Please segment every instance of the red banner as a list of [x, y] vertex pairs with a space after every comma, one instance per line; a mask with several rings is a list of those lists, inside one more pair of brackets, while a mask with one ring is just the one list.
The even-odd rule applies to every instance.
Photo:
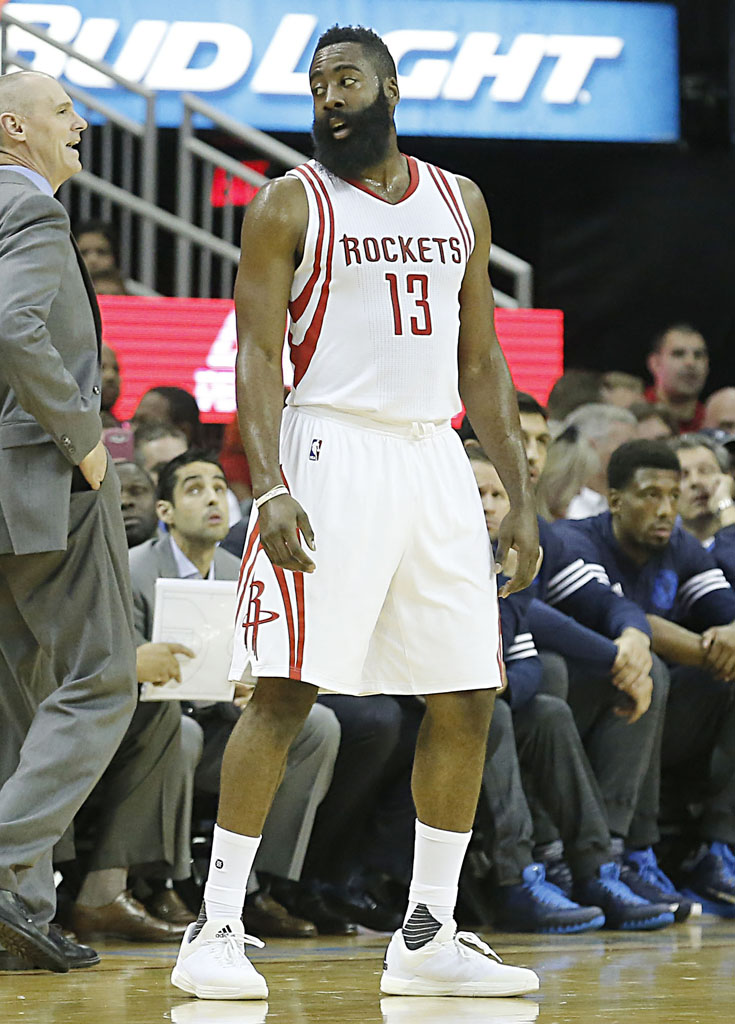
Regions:
[[[115, 411], [122, 421], [131, 417], [143, 393], [155, 385], [173, 385], [183, 388], [195, 395], [203, 422], [228, 422], [235, 410], [234, 368], [236, 349], [236, 332], [232, 300], [100, 296], [105, 340], [117, 353], [121, 369], [122, 389]], [[551, 387], [563, 370], [563, 314], [557, 310], [500, 310], [496, 310], [496, 328], [517, 387], [545, 402]], [[290, 382], [291, 367], [285, 356], [285, 377]]]

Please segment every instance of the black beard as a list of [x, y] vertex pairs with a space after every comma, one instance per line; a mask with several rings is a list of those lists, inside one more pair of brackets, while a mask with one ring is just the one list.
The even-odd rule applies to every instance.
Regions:
[[312, 128], [315, 159], [338, 177], [349, 180], [359, 178], [366, 169], [378, 165], [388, 153], [393, 123], [387, 99], [381, 90], [371, 106], [359, 112], [342, 112], [338, 115], [350, 129], [350, 134], [342, 140], [335, 139], [329, 126], [329, 114], [324, 114], [318, 122], [315, 117]]

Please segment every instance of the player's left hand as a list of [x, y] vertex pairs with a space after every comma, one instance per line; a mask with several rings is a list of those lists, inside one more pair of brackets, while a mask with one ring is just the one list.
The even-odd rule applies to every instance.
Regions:
[[517, 552], [516, 566], [511, 577], [500, 589], [499, 596], [506, 597], [529, 586], [536, 574], [540, 556], [538, 527], [535, 509], [530, 499], [525, 505], [510, 510], [501, 523], [495, 559], [497, 572], [501, 571], [508, 558], [508, 554], [512, 548]]

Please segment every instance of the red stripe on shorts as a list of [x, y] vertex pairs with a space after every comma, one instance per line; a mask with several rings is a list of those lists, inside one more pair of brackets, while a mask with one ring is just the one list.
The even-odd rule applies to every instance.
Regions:
[[293, 611], [284, 568], [274, 565], [273, 568], [282, 596], [287, 625], [289, 641], [289, 678], [294, 678], [293, 672], [296, 660], [296, 645]]

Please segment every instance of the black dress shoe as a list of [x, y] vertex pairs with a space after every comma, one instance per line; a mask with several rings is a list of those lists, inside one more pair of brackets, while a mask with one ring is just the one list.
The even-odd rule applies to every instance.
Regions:
[[70, 968], [65, 956], [54, 941], [40, 930], [32, 921], [23, 901], [18, 895], [7, 890], [0, 890], [0, 942], [9, 953], [25, 959], [37, 967], [59, 973], [66, 973]]
[[272, 876], [270, 880], [270, 891], [272, 896], [293, 915], [313, 923], [320, 935], [353, 935], [357, 933], [357, 924], [349, 920], [339, 911], [329, 905], [316, 887], [302, 882], [297, 882]]
[[100, 957], [95, 949], [77, 942], [56, 925], [52, 924], [49, 928], [49, 937], [65, 957], [71, 969], [78, 969], [92, 967], [100, 962]]
[[[91, 967], [100, 962], [100, 957], [96, 951], [73, 940], [56, 925], [49, 925], [49, 937], [64, 955], [70, 969], [77, 969]], [[38, 968], [28, 960], [5, 951], [0, 951], [0, 971], [20, 971], [37, 970]]]
[[323, 898], [328, 905], [350, 920], [373, 930], [392, 933], [401, 927], [404, 915], [378, 902], [369, 892], [352, 888], [325, 885], [322, 890]]

